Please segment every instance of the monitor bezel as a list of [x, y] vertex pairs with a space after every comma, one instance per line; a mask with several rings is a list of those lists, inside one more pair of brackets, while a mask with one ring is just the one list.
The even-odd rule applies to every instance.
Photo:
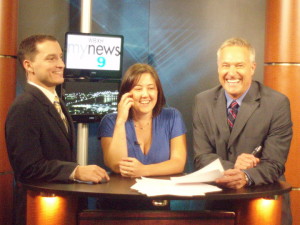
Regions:
[[74, 32], [66, 32], [65, 34], [64, 51], [64, 55], [65, 63], [67, 62], [68, 44], [68, 35], [89, 36], [108, 37], [119, 38], [121, 39], [121, 43], [120, 64], [120, 69], [115, 71], [111, 70], [105, 70], [85, 69], [81, 69], [67, 68], [67, 65], [65, 66], [64, 73], [65, 78], [73, 78], [102, 79], [120, 79], [122, 76], [123, 62], [124, 40], [124, 36], [122, 35], [110, 34], [90, 33]]
[[[121, 80], [119, 79], [89, 79], [69, 78], [65, 78], [65, 80], [63, 84], [59, 86], [59, 87], [57, 90], [58, 93], [66, 105], [67, 102], [66, 101], [65, 97], [66, 87], [67, 83], [75, 82], [98, 83], [114, 83], [118, 86], [117, 90], [119, 90], [121, 82]], [[106, 114], [96, 115], [98, 114], [87, 114], [75, 115], [70, 113], [70, 114], [72, 118], [73, 122], [78, 123], [91, 123], [100, 122], [101, 120]]]

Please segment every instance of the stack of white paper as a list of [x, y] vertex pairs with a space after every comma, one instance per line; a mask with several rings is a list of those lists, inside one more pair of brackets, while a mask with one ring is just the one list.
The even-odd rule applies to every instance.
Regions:
[[148, 196], [160, 196], [164, 195], [187, 196], [195, 196], [204, 195], [209, 192], [220, 191], [221, 189], [213, 185], [207, 184], [203, 182], [213, 182], [217, 178], [222, 176], [224, 171], [219, 159], [217, 159], [205, 167], [193, 173], [184, 176], [178, 177], [171, 177], [170, 180], [159, 179], [149, 178], [142, 177], [141, 179], [136, 179], [136, 183], [131, 188], [139, 192]]

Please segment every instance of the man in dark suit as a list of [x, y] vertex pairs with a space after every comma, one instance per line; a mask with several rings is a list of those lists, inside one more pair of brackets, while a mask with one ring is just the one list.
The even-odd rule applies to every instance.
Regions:
[[[104, 169], [96, 165], [80, 166], [75, 162], [74, 148], [74, 127], [70, 116], [65, 106], [61, 101], [57, 101], [57, 94], [55, 90], [56, 86], [64, 82], [63, 74], [64, 66], [61, 47], [54, 37], [46, 35], [33, 35], [22, 41], [19, 47], [18, 56], [19, 60], [25, 71], [28, 83], [23, 94], [18, 97], [12, 105], [7, 116], [5, 129], [7, 149], [16, 180], [21, 182], [34, 181], [57, 182], [69, 182], [75, 180], [87, 181], [91, 182], [98, 183], [103, 179], [109, 180], [109, 177]], [[22, 224], [26, 221], [23, 217], [25, 212], [25, 204], [24, 191], [21, 187], [17, 186], [16, 218], [16, 224]], [[58, 105], [58, 110], [54, 105], [55, 100]]]
[[[266, 184], [272, 183], [278, 180], [284, 180], [285, 163], [288, 155], [292, 133], [292, 126], [289, 99], [286, 96], [265, 86], [258, 82], [252, 80], [256, 65], [255, 62], [255, 51], [247, 41], [237, 38], [233, 38], [224, 42], [218, 51], [218, 66], [219, 80], [221, 85], [201, 93], [196, 96], [193, 117], [194, 153], [194, 164], [197, 169], [201, 168], [208, 164], [215, 159], [219, 158], [225, 170], [224, 176], [216, 180], [217, 184], [229, 188], [238, 189], [246, 186]], [[291, 219], [289, 201], [288, 196], [284, 196], [283, 216], [282, 219], [285, 220], [282, 224], [291, 224]], [[261, 152], [256, 155], [251, 154], [254, 149], [260, 145], [262, 148]], [[232, 107], [231, 102], [235, 101]]]

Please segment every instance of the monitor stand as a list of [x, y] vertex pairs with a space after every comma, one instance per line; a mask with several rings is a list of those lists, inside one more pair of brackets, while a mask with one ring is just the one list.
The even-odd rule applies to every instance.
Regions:
[[[81, 165], [87, 165], [88, 157], [88, 123], [80, 123], [78, 124], [77, 145], [77, 162]], [[91, 31], [92, 11], [92, 0], [81, 0], [81, 5], [80, 30], [81, 32], [90, 33]]]
[[89, 129], [88, 123], [79, 123], [77, 129], [77, 160], [78, 164], [82, 166], [87, 165], [88, 159], [88, 127]]

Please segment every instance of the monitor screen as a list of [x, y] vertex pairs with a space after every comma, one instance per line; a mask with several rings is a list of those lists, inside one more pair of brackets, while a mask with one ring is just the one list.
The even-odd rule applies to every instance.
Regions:
[[102, 80], [77, 81], [65, 81], [62, 86], [61, 93], [63, 99], [72, 117], [75, 122], [84, 123], [96, 122], [100, 121], [105, 114], [110, 113], [117, 112], [117, 100], [120, 81]]
[[109, 78], [121, 78], [122, 72], [123, 41], [123, 36], [119, 35], [90, 34], [88, 33], [74, 33], [68, 32], [65, 36], [65, 51], [64, 49], [65, 57], [65, 77], [75, 77], [102, 78], [100, 79]]

